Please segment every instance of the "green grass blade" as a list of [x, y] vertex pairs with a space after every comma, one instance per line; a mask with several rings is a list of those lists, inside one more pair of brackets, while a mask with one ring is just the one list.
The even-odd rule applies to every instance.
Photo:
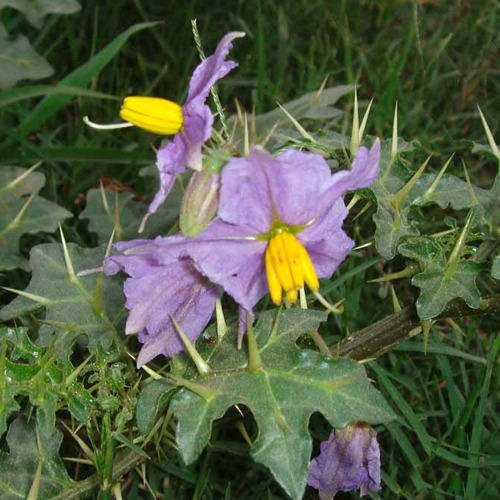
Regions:
[[84, 88], [59, 85], [55, 86], [45, 85], [34, 85], [15, 88], [0, 93], [0, 107], [8, 105], [21, 100], [48, 95], [60, 95], [79, 96], [104, 99], [114, 99], [119, 100], [120, 98], [115, 96]]
[[397, 351], [412, 352], [419, 352], [431, 354], [440, 354], [464, 359], [475, 363], [486, 364], [486, 359], [478, 356], [473, 355], [452, 347], [437, 343], [431, 343], [425, 346], [423, 342], [413, 341], [408, 341], [400, 345], [394, 347], [393, 350]]
[[374, 363], [369, 366], [376, 372], [379, 382], [385, 389], [415, 432], [423, 447], [427, 455], [430, 455], [433, 447], [431, 443], [431, 439], [422, 423], [411, 407], [385, 374], [383, 369], [375, 363]]
[[18, 163], [21, 159], [23, 163], [30, 164], [40, 160], [56, 162], [62, 161], [75, 162], [88, 162], [99, 163], [122, 164], [151, 164], [155, 162], [154, 153], [146, 151], [135, 151], [129, 152], [112, 149], [92, 148], [70, 147], [63, 147], [59, 148], [34, 148], [30, 151], [26, 151], [22, 156], [15, 152], [3, 154], [0, 160], [0, 165], [8, 165]]
[[[500, 349], [500, 336], [497, 336], [489, 353], [478, 404], [474, 419], [470, 444], [469, 450], [469, 454], [475, 454], [480, 451], [484, 425], [483, 421], [488, 400], [489, 387], [493, 371], [493, 366], [497, 358], [498, 353]], [[465, 496], [465, 498], [477, 498], [476, 494], [476, 490], [479, 477], [479, 472], [476, 468], [468, 472]]]

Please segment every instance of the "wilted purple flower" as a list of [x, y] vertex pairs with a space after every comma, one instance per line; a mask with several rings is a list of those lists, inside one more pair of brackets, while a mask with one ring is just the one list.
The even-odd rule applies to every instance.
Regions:
[[342, 197], [346, 191], [369, 186], [378, 175], [380, 147], [378, 139], [370, 150], [362, 146], [356, 154], [351, 169], [332, 174], [328, 164], [320, 155], [290, 150], [273, 157], [262, 149], [253, 149], [247, 158], [232, 158], [222, 170], [218, 215], [196, 239], [200, 244], [190, 246], [189, 253], [199, 270], [213, 282], [222, 286], [246, 311], [250, 312], [259, 299], [269, 291], [274, 302], [280, 305], [284, 293], [289, 303], [296, 302], [298, 290], [306, 284], [315, 293], [319, 287], [318, 277], [329, 277], [352, 248], [353, 242], [341, 228], [347, 213]]
[[310, 462], [308, 484], [319, 491], [320, 500], [330, 500], [340, 491], [350, 491], [359, 489], [362, 497], [370, 491], [380, 491], [380, 452], [375, 430], [369, 424], [359, 423], [351, 424], [340, 430], [332, 430], [329, 439], [320, 444], [320, 455]]
[[213, 312], [217, 295], [217, 288], [197, 271], [185, 250], [189, 243], [182, 235], [152, 240], [134, 240], [127, 242], [119, 242], [115, 246], [122, 254], [106, 258], [104, 270], [106, 274], [114, 274], [120, 270], [125, 271], [129, 276], [124, 285], [126, 305], [130, 312], [126, 324], [126, 334], [138, 334], [139, 341], [144, 344], [138, 356], [137, 362], [138, 368], [160, 354], [170, 357], [184, 350], [184, 345], [171, 320], [172, 316], [177, 321], [190, 340], [195, 341], [208, 323]]
[[[130, 96], [125, 99], [119, 115], [126, 121], [152, 132], [164, 135], [175, 134], [174, 138], [164, 147], [160, 148], [157, 154], [157, 165], [160, 177], [160, 188], [148, 209], [148, 215], [153, 214], [166, 198], [174, 183], [176, 175], [184, 172], [187, 166], [199, 171], [202, 166], [202, 158], [201, 149], [204, 142], [210, 138], [213, 121], [213, 115], [205, 102], [212, 86], [238, 65], [235, 61], [226, 61], [226, 57], [231, 49], [233, 39], [244, 36], [244, 32], [230, 32], [221, 39], [213, 55], [209, 56], [196, 67], [190, 80], [187, 98], [182, 106], [162, 98]], [[141, 223], [141, 230], [147, 217]]]

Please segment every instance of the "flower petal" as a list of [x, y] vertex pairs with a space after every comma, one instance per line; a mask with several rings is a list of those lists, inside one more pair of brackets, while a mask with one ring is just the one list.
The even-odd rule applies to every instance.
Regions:
[[270, 186], [279, 167], [279, 163], [265, 151], [254, 148], [246, 158], [233, 158], [227, 163], [222, 172], [221, 187], [218, 216], [226, 222], [238, 225], [244, 225], [252, 228], [251, 236], [264, 233], [270, 230], [273, 220], [273, 200]]
[[326, 209], [338, 198], [342, 196], [348, 191], [363, 188], [370, 186], [377, 177], [379, 173], [380, 147], [380, 142], [377, 138], [370, 151], [365, 147], [360, 147], [356, 153], [353, 161], [351, 170], [343, 170], [336, 173], [331, 177], [329, 187], [324, 192], [318, 202], [318, 213], [322, 213]]
[[188, 252], [199, 271], [213, 282], [222, 286], [233, 299], [244, 308], [250, 311], [260, 298], [267, 293], [267, 284], [264, 265], [264, 254], [267, 242], [263, 241], [245, 239], [248, 235], [249, 228], [245, 226], [237, 226], [226, 223], [220, 219], [216, 219], [208, 225], [205, 231], [195, 238], [196, 244], [189, 247]]
[[106, 259], [105, 272], [113, 274], [119, 269], [124, 270], [129, 276], [124, 285], [124, 291], [126, 298], [126, 306], [130, 311], [125, 329], [127, 334], [139, 333], [139, 342], [145, 343], [137, 361], [139, 366], [160, 354], [171, 356], [183, 350], [184, 346], [171, 321], [171, 316], [175, 317], [190, 339], [194, 341], [201, 333], [211, 317], [217, 296], [217, 288], [206, 280], [195, 268], [192, 261], [186, 254], [186, 249], [193, 241], [178, 235], [167, 238], [158, 238], [154, 240], [134, 240], [130, 242], [121, 242], [116, 245], [124, 254], [112, 256]]
[[178, 132], [174, 137], [166, 146], [159, 149], [157, 155], [157, 160], [156, 165], [159, 171], [160, 183], [160, 187], [153, 200], [148, 207], [148, 215], [155, 213], [158, 208], [166, 199], [175, 182], [175, 177], [186, 170], [187, 155], [189, 146], [184, 135]]
[[[170, 357], [183, 351], [185, 347], [171, 321], [171, 315], [175, 318], [184, 332], [191, 341], [195, 342], [207, 325], [215, 308], [215, 302], [218, 295], [216, 286], [206, 287], [206, 281], [197, 271], [193, 271], [178, 275], [173, 282], [175, 274], [170, 274], [162, 280], [168, 284], [164, 288], [164, 295], [155, 304], [155, 309], [145, 331], [149, 335], [140, 340], [144, 342], [137, 361], [138, 367], [161, 354]], [[152, 304], [148, 310], [153, 312]], [[158, 282], [162, 279], [159, 275]]]
[[301, 152], [296, 150], [288, 150], [275, 157], [280, 165], [275, 174], [272, 185], [275, 209], [280, 220], [290, 225], [302, 225], [311, 220], [318, 212], [318, 197], [327, 188], [332, 177], [330, 167], [323, 157], [317, 154]]
[[186, 103], [196, 100], [205, 101], [211, 88], [217, 80], [224, 77], [228, 73], [237, 66], [237, 62], [225, 60], [232, 47], [232, 40], [246, 35], [242, 32], [229, 32], [220, 41], [214, 53], [199, 64], [193, 72], [189, 85], [189, 89]]
[[202, 156], [201, 152], [203, 143], [210, 138], [213, 121], [213, 116], [208, 106], [200, 102], [194, 102], [184, 106], [184, 136], [186, 144], [186, 151], [185, 164], [191, 168], [199, 171], [202, 167]]
[[335, 496], [338, 491], [350, 491], [360, 489], [361, 496], [371, 491], [380, 491], [380, 453], [375, 431], [367, 424], [355, 423], [339, 430], [332, 430], [329, 439], [321, 444], [321, 454], [311, 461], [309, 472], [308, 484], [318, 490], [321, 499], [330, 499]]
[[297, 238], [303, 243], [310, 256], [317, 274], [321, 278], [329, 278], [342, 261], [344, 260], [354, 245], [354, 243], [346, 234], [342, 229], [343, 222], [348, 213], [343, 201], [340, 197], [332, 205], [321, 217], [316, 220], [307, 228], [297, 234]]

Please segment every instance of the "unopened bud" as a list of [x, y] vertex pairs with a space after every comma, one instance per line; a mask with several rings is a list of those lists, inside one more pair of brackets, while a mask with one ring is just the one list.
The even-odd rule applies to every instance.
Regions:
[[220, 185], [220, 174], [213, 169], [206, 169], [193, 173], [186, 188], [181, 205], [180, 218], [180, 229], [185, 236], [193, 237], [200, 233], [214, 217], [217, 211]]

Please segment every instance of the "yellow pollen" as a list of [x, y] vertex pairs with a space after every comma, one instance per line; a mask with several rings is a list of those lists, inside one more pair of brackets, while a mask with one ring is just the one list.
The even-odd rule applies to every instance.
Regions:
[[183, 118], [182, 107], [176, 103], [165, 99], [152, 97], [131, 96], [124, 99], [120, 112], [120, 115], [122, 119], [138, 127], [153, 133], [161, 135], [169, 135], [178, 133], [181, 129], [183, 124]]
[[272, 237], [268, 244], [265, 255], [266, 272], [271, 298], [274, 303], [278, 305], [282, 304], [283, 290], [289, 303], [296, 303], [298, 296], [298, 291], [306, 283], [312, 291], [317, 291], [319, 288], [319, 282], [313, 265], [307, 251], [295, 236], [286, 231], [284, 231]]

